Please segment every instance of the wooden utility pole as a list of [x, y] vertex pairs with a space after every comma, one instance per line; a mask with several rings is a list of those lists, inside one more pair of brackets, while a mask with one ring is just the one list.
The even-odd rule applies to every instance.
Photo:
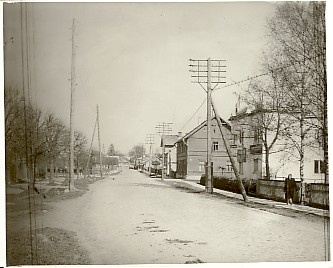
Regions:
[[211, 131], [211, 119], [212, 121], [211, 112], [211, 60], [212, 59], [208, 58], [207, 63], [207, 165], [207, 172], [206, 174], [207, 176], [205, 184], [205, 188], [207, 193], [213, 193], [213, 191], [212, 172], [211, 171], [212, 167], [211, 162], [212, 164], [212, 152]]
[[243, 197], [243, 199], [246, 203], [248, 200], [248, 196], [247, 198], [246, 192], [241, 179], [239, 175], [238, 168], [237, 170], [236, 164], [231, 151], [230, 148], [230, 146], [226, 137], [224, 134], [222, 124], [220, 120], [220, 117], [213, 102], [213, 100], [211, 100], [211, 104], [219, 127], [223, 142], [225, 147], [230, 161], [236, 178], [238, 182], [239, 186], [239, 188]]
[[100, 174], [102, 179], [103, 177], [103, 173], [102, 166], [103, 168], [102, 157], [101, 147], [100, 132], [99, 115], [99, 113], [98, 104], [97, 107], [97, 122], [98, 138], [99, 154], [100, 170]]
[[143, 169], [144, 155], [144, 144], [142, 144], [142, 153], [141, 160], [142, 158], [141, 163], [141, 171]]
[[156, 127], [157, 131], [158, 134], [162, 134], [162, 139], [161, 137], [162, 143], [162, 170], [161, 179], [163, 180], [165, 177], [164, 171], [165, 161], [165, 135], [166, 133], [170, 133], [172, 130], [172, 123], [168, 123], [164, 122], [162, 123], [158, 123]]
[[162, 164], [161, 179], [164, 180], [165, 176], [164, 172], [165, 162], [165, 139], [164, 135], [165, 129], [165, 124], [163, 124], [163, 128], [162, 141]]
[[[191, 64], [189, 65], [192, 69], [189, 71], [192, 72], [191, 77], [196, 79], [191, 83], [197, 83], [204, 89], [207, 94], [207, 151], [206, 174], [205, 189], [207, 193], [213, 193], [213, 189], [212, 166], [212, 153], [211, 130], [211, 124], [212, 116], [211, 108], [212, 104], [211, 103], [212, 83], [215, 83], [214, 89], [219, 83], [224, 83], [225, 76], [222, 76], [222, 73], [225, 73], [225, 65], [221, 65], [221, 62], [224, 62], [226, 60], [212, 60], [209, 58], [206, 60], [196, 60], [190, 59]], [[206, 83], [206, 88], [202, 85]], [[212, 62], [215, 64], [212, 67]], [[214, 75], [211, 74], [214, 73]]]
[[91, 155], [93, 142], [95, 134], [97, 123], [97, 119], [96, 117], [94, 128], [92, 137], [88, 153], [88, 157], [85, 171], [84, 178], [85, 179], [88, 172], [89, 166]]
[[154, 134], [148, 134], [146, 137], [146, 144], [149, 145], [149, 168], [148, 172], [149, 170], [149, 175], [151, 174], [151, 170], [152, 154], [152, 145], [154, 142]]
[[71, 92], [70, 113], [70, 149], [69, 170], [69, 190], [71, 191], [75, 190], [74, 183], [74, 116], [75, 84], [75, 54], [76, 56], [75, 47], [75, 19], [73, 19], [72, 32], [72, 50], [71, 71]]

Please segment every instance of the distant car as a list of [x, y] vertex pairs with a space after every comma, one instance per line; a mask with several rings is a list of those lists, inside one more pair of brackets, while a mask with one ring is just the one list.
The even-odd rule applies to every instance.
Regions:
[[150, 177], [156, 177], [161, 176], [162, 172], [161, 174], [161, 163], [159, 161], [156, 160], [152, 161], [152, 162], [150, 174]]
[[134, 164], [129, 164], [129, 169], [134, 169]]

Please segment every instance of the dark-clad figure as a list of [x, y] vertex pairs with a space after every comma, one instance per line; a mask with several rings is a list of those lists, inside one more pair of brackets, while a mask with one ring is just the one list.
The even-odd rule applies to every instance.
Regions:
[[293, 179], [291, 174], [289, 174], [285, 181], [284, 190], [285, 194], [286, 202], [289, 206], [290, 203], [292, 206], [293, 202], [293, 198], [295, 193], [296, 190], [297, 192], [297, 187], [295, 179], [294, 178]]

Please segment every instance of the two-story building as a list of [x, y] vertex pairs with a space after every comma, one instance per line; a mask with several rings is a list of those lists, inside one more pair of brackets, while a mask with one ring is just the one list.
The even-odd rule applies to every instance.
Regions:
[[242, 179], [254, 179], [254, 180], [262, 178], [262, 153], [261, 124], [261, 117], [259, 112], [255, 110], [250, 112], [245, 108], [229, 118], [231, 125], [231, 129], [232, 141], [230, 147], [233, 149], [237, 156], [237, 168]]
[[[176, 177], [192, 180], [199, 181], [201, 176], [205, 173], [205, 165], [207, 157], [207, 121], [204, 121], [199, 125], [176, 142], [177, 154], [177, 170]], [[213, 172], [214, 176], [234, 177], [234, 176], [231, 164], [221, 136], [216, 117], [214, 117], [211, 122], [211, 131]], [[220, 120], [224, 129], [228, 140], [231, 141], [231, 126], [224, 120], [221, 117]]]
[[[274, 138], [276, 130], [267, 131], [266, 137], [262, 137], [264, 124], [261, 121], [264, 116], [264, 111], [256, 110], [249, 111], [245, 108], [229, 119], [231, 126], [231, 132], [237, 146], [237, 158], [239, 173], [248, 178], [267, 178], [266, 162], [269, 163], [269, 173], [271, 179], [284, 179], [291, 173], [295, 179], [300, 178], [300, 158], [298, 149], [296, 145], [300, 144], [300, 136], [296, 132], [294, 137], [288, 138], [281, 133], [270, 150], [267, 157], [265, 149], [263, 145], [263, 138], [265, 138], [270, 145]], [[303, 143], [304, 154], [303, 171], [303, 178], [305, 182], [316, 182], [320, 183], [324, 182], [323, 153], [321, 143], [321, 136], [316, 127], [308, 127], [315, 124], [315, 122], [310, 122], [311, 118], [307, 118], [307, 130], [305, 139]], [[298, 126], [296, 121], [289, 120], [290, 114], [283, 114], [279, 116], [288, 123], [288, 127], [297, 130]], [[274, 121], [275, 114], [270, 112], [270, 116]]]

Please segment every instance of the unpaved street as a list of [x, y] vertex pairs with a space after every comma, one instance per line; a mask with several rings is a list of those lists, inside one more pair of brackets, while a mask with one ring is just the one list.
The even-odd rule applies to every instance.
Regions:
[[55, 209], [43, 215], [43, 226], [48, 227], [62, 228], [77, 232], [79, 240], [88, 251], [93, 264], [148, 264], [206, 262], [251, 262], [274, 261], [319, 261], [324, 260], [324, 226], [323, 219], [307, 220], [302, 217], [288, 217], [249, 207], [202, 193], [197, 193], [174, 187], [156, 178], [150, 178], [144, 174], [126, 168], [122, 173], [95, 183], [86, 194], [78, 198], [54, 203]]

